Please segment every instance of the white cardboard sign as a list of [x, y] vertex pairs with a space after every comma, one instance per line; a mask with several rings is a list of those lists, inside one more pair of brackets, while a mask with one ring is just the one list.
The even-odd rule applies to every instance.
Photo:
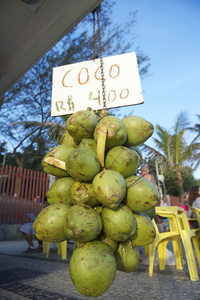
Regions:
[[[91, 60], [73, 64], [57, 67], [53, 69], [52, 101], [51, 110], [51, 116], [57, 116], [71, 114], [80, 110], [85, 110], [89, 107], [93, 110], [99, 110], [103, 109], [102, 85], [101, 76], [100, 59], [96, 59], [95, 61]], [[104, 83], [105, 87], [106, 104], [106, 108], [112, 108], [133, 105], [143, 103], [143, 98], [137, 62], [135, 51], [130, 53], [124, 54], [103, 58]]]

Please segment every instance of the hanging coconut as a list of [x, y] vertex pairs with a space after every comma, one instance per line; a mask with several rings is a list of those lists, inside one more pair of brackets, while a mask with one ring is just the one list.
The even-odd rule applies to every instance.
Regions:
[[96, 126], [98, 122], [98, 119], [96, 115], [93, 111], [85, 110], [80, 110], [69, 117], [66, 124], [66, 128], [70, 135], [75, 139], [79, 141], [81, 141], [83, 139], [89, 139], [93, 138], [93, 133]]
[[87, 147], [81, 146], [83, 147], [78, 147], [70, 153], [70, 154], [67, 159], [66, 163], [66, 167], [67, 171], [71, 176], [77, 180], [84, 181], [89, 181], [91, 180], [99, 173], [100, 169], [100, 163], [96, 155], [93, 150], [92, 150]]
[[74, 205], [75, 204], [84, 204], [88, 205], [92, 207], [99, 206], [100, 204], [100, 203], [97, 199], [92, 188], [92, 183], [88, 182], [85, 182], [75, 181], [72, 187], [71, 192], [71, 197]]
[[117, 249], [114, 254], [116, 259], [117, 266], [117, 270], [122, 271], [128, 273], [137, 271], [139, 267], [140, 252], [138, 247], [133, 248], [133, 247], [130, 240], [126, 242], [120, 242]]
[[57, 203], [59, 204], [53, 204], [46, 207], [39, 213], [33, 224], [33, 228], [36, 236], [38, 240], [54, 243], [59, 243], [67, 239], [67, 237], [65, 233], [66, 221], [66, 217], [69, 211], [70, 207], [69, 205], [65, 204]]
[[120, 204], [124, 198], [126, 193], [126, 183], [124, 178], [119, 172], [112, 170], [104, 170], [96, 175], [93, 180], [92, 183], [92, 187], [95, 195], [98, 201], [105, 206], [111, 209], [116, 209]]
[[153, 124], [140, 117], [136, 116], [128, 116], [124, 118], [123, 117], [122, 121], [126, 129], [127, 133], [127, 138], [125, 142], [125, 145], [130, 146], [137, 146], [143, 144], [153, 133], [154, 129]]
[[77, 247], [73, 253], [70, 261], [69, 270], [71, 279], [73, 283], [77, 289], [81, 294], [85, 296], [98, 297], [102, 295], [112, 284], [115, 278], [116, 274], [116, 261], [114, 255], [109, 246], [104, 243], [100, 241], [90, 241], [92, 242], [82, 243]]
[[110, 209], [106, 207], [105, 206], [102, 213], [103, 227], [103, 231], [105, 235], [116, 241], [125, 241], [129, 239], [130, 235], [134, 233], [136, 230], [136, 221], [134, 215], [130, 209], [125, 205], [121, 204], [117, 209], [113, 210]]
[[62, 203], [64, 203], [70, 205], [70, 206], [73, 205], [71, 194], [71, 190], [73, 185], [75, 181], [75, 179], [71, 177], [64, 177], [56, 180], [49, 189], [46, 194], [47, 200], [49, 204]]
[[101, 130], [101, 127], [104, 126], [107, 128], [106, 145], [106, 148], [111, 148], [116, 146], [123, 145], [127, 138], [127, 134], [126, 129], [123, 123], [120, 119], [115, 116], [107, 116], [100, 120], [96, 127], [94, 131], [94, 139], [97, 143], [98, 133], [98, 131]]
[[154, 184], [152, 182], [145, 178], [136, 176], [131, 176], [127, 178], [125, 178], [127, 187], [126, 195], [123, 201], [123, 203], [129, 207], [132, 211], [137, 212], [144, 212], [156, 206], [158, 201], [160, 200], [160, 195]]
[[106, 156], [105, 163], [106, 169], [114, 170], [118, 172], [125, 178], [126, 178], [134, 174], [139, 166], [140, 162], [139, 157], [136, 151], [127, 147], [121, 146], [116, 146], [109, 150]]
[[137, 230], [134, 232], [136, 233], [130, 236], [130, 237], [133, 247], [143, 246], [151, 244], [154, 239], [156, 235], [156, 232], [154, 227], [152, 223], [150, 218], [144, 213], [137, 213], [139, 214], [134, 214], [137, 224]]
[[65, 233], [68, 238], [75, 241], [82, 242], [86, 242], [90, 241], [94, 239], [101, 233], [102, 229], [102, 220], [99, 214], [91, 207], [87, 205], [83, 204], [77, 204], [79, 205], [74, 205], [70, 208], [66, 217], [66, 224]]
[[65, 164], [69, 155], [76, 147], [72, 146], [74, 145], [63, 144], [55, 147], [48, 152], [45, 156], [42, 161], [42, 165], [44, 172], [59, 177], [69, 177], [70, 175], [66, 169]]

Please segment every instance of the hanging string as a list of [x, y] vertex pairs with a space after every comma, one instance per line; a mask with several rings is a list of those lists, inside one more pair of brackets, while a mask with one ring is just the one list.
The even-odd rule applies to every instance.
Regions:
[[96, 42], [95, 27], [96, 22], [95, 17], [95, 11], [97, 10], [93, 10], [92, 14], [93, 12], [93, 61], [95, 61], [96, 57]]
[[95, 60], [96, 56], [96, 45], [95, 28], [96, 21], [95, 18], [95, 12], [97, 13], [97, 17], [98, 35], [99, 52], [100, 60], [101, 77], [102, 89], [103, 107], [103, 110], [106, 110], [106, 106], [105, 89], [105, 84], [103, 64], [102, 53], [101, 33], [100, 30], [100, 21], [99, 14], [101, 10], [101, 6], [99, 5], [93, 12], [93, 60]]

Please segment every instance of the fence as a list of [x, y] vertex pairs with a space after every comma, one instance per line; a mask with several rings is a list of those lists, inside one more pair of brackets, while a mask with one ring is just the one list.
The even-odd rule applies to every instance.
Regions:
[[22, 224], [25, 222], [31, 222], [30, 218], [25, 214], [33, 213], [36, 217], [43, 207], [44, 200], [48, 187], [49, 178], [48, 174], [41, 172], [25, 169], [20, 169], [15, 167], [2, 165], [0, 175], [0, 222], [10, 224]]

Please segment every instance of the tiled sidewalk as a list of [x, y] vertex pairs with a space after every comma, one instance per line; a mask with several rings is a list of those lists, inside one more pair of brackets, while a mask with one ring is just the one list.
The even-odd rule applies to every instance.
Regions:
[[118, 271], [114, 282], [110, 288], [100, 297], [96, 298], [83, 296], [77, 291], [72, 282], [69, 273], [69, 263], [73, 248], [73, 244], [68, 244], [68, 256], [67, 260], [62, 260], [52, 248], [47, 259], [43, 253], [34, 253], [22, 255], [21, 252], [26, 249], [26, 243], [23, 241], [17, 241], [13, 242], [0, 242], [0, 300], [22, 300], [26, 299], [35, 300], [46, 300], [50, 299], [57, 300], [99, 299], [106, 300], [147, 299], [156, 299], [160, 300], [171, 299], [188, 299], [196, 300], [200, 299], [199, 282], [191, 282], [189, 276], [186, 265], [183, 270], [177, 270], [174, 266], [168, 267], [163, 271], [159, 271], [155, 265], [153, 277], [149, 277], [148, 272], [148, 265], [140, 265], [138, 272], [132, 273], [124, 273]]

